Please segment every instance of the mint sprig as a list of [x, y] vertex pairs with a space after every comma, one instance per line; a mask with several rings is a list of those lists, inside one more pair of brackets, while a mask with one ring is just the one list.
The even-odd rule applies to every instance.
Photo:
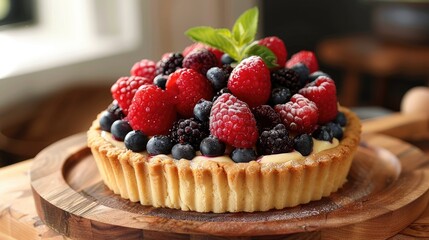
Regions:
[[254, 42], [257, 30], [259, 12], [257, 6], [244, 12], [236, 21], [233, 26], [232, 31], [228, 29], [224, 28], [215, 29], [215, 28], [204, 26], [196, 27], [192, 28], [184, 33], [194, 41], [202, 43], [220, 50], [229, 55], [238, 62], [252, 55], [256, 55], [261, 57], [269, 68], [277, 67], [277, 60], [275, 54], [267, 47], [259, 45], [255, 42]]

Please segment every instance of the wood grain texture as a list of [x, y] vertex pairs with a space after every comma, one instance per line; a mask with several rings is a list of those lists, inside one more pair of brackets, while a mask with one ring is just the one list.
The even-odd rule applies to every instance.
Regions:
[[[264, 239], [290, 234], [303, 237], [326, 239], [341, 239], [345, 237], [354, 239], [369, 238], [384, 238], [391, 237], [407, 226], [421, 214], [429, 201], [429, 163], [424, 154], [418, 149], [393, 138], [377, 135], [366, 135], [352, 166], [348, 181], [342, 189], [327, 198], [297, 207], [274, 211], [253, 213], [230, 213], [222, 214], [187, 212], [170, 209], [148, 207], [122, 199], [111, 192], [102, 184], [90, 152], [86, 145], [85, 136], [81, 134], [60, 141], [41, 152], [36, 158], [31, 170], [31, 182], [37, 210], [41, 219], [50, 226], [68, 237], [80, 239], [116, 239], [120, 238], [135, 239], [145, 238], [164, 239], [178, 238], [185, 239], [207, 236], [227, 236], [232, 237], [255, 236]], [[385, 228], [380, 228], [380, 224], [390, 226]]]

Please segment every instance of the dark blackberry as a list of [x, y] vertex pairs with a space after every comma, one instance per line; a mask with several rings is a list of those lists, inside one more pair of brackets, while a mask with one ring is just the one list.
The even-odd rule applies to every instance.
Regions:
[[299, 64], [294, 65], [291, 69], [295, 71], [298, 74], [299, 78], [298, 76], [300, 87], [300, 88], [304, 87], [308, 82], [309, 80], [309, 76], [310, 72], [307, 66], [302, 63], [297, 63]]
[[272, 72], [271, 75], [271, 80], [274, 86], [279, 86], [288, 88], [291, 92], [292, 95], [298, 92], [300, 88], [304, 87], [303, 86], [299, 80], [299, 76], [297, 72], [291, 69], [287, 68], [282, 68], [280, 69]]
[[294, 149], [299, 152], [304, 156], [307, 156], [312, 152], [313, 148], [313, 139], [311, 135], [309, 134], [303, 134], [296, 136], [294, 139]]
[[157, 135], [153, 137], [147, 142], [147, 143], [146, 147], [147, 151], [150, 155], [167, 154], [169, 154], [170, 153], [173, 146], [173, 144], [168, 136], [162, 135]]
[[261, 105], [252, 109], [252, 112], [255, 118], [259, 132], [261, 133], [266, 130], [269, 130], [273, 128], [282, 122], [280, 116], [276, 113], [274, 109], [268, 105]]
[[195, 150], [190, 144], [184, 143], [186, 144], [178, 143], [174, 145], [171, 151], [172, 155], [173, 158], [178, 160], [183, 159], [191, 160], [192, 159], [195, 157]]
[[292, 95], [290, 90], [288, 88], [282, 87], [276, 87], [278, 88], [274, 88], [271, 93], [270, 99], [269, 101], [271, 106], [274, 106], [278, 104], [283, 104], [289, 101]]
[[126, 135], [124, 139], [124, 143], [126, 147], [127, 148], [135, 152], [140, 152], [146, 150], [146, 147], [148, 140], [147, 136], [142, 132], [138, 130], [133, 130]]
[[343, 127], [346, 126], [347, 122], [347, 119], [344, 113], [342, 112], [338, 112], [338, 113], [335, 119], [334, 118], [334, 122], [339, 124], [339, 125]]
[[217, 59], [215, 54], [210, 51], [206, 49], [199, 49], [193, 51], [185, 57], [184, 56], [183, 63], [183, 67], [193, 69], [198, 72], [204, 75], [205, 76], [208, 70], [213, 67], [219, 65], [218, 59]]
[[123, 141], [125, 137], [132, 129], [128, 122], [123, 120], [117, 120], [112, 124], [110, 132], [114, 138], [115, 139], [119, 141]]
[[315, 139], [332, 142], [333, 137], [334, 137], [331, 129], [327, 126], [321, 126], [315, 130], [312, 134], [312, 135]]
[[325, 125], [330, 128], [333, 135], [333, 137], [338, 138], [336, 139], [341, 140], [343, 137], [343, 132], [342, 128], [338, 123], [330, 122]]
[[169, 75], [177, 70], [177, 69], [182, 68], [183, 59], [184, 59], [183, 55], [180, 53], [171, 53], [168, 57], [158, 62], [156, 71], [156, 75], [161, 75], [159, 74], [165, 75]]
[[235, 148], [231, 154], [231, 158], [234, 162], [238, 163], [243, 162], [249, 162], [253, 160], [256, 160], [257, 156], [254, 150], [250, 148], [251, 149], [243, 148]]
[[164, 90], [165, 90], [166, 83], [168, 79], [168, 76], [162, 75], [158, 75], [154, 78], [153, 83], [153, 84], [159, 87]]
[[183, 143], [181, 144], [187, 143], [193, 146], [198, 151], [200, 144], [203, 139], [209, 135], [208, 125], [202, 123], [192, 118], [189, 119], [181, 119], [174, 123], [173, 127], [170, 131], [173, 143]]
[[205, 156], [211, 157], [215, 157], [223, 155], [225, 151], [226, 147], [226, 145], [217, 138], [213, 136], [208, 136], [210, 137], [205, 138], [201, 141], [200, 148], [201, 153]]
[[112, 113], [108, 111], [103, 111], [101, 114], [100, 119], [99, 117], [99, 122], [101, 129], [105, 131], [110, 132], [111, 127], [114, 121], [119, 120], [119, 119], [117, 116]]
[[268, 131], [263, 131], [260, 135], [257, 144], [257, 150], [259, 155], [269, 155], [274, 154], [291, 152], [293, 149], [293, 144], [292, 140], [289, 136], [285, 126], [283, 124], [279, 124], [272, 129]]
[[227, 86], [227, 83], [229, 75], [224, 69], [217, 67], [212, 67], [207, 71], [206, 76], [212, 85], [215, 91], [218, 91]]
[[107, 111], [115, 115], [119, 119], [123, 119], [125, 116], [125, 114], [121, 108], [118, 104], [116, 100], [115, 100], [108, 106]]
[[212, 100], [212, 102], [216, 101], [216, 99], [220, 96], [225, 93], [231, 93], [229, 89], [226, 87], [224, 88], [223, 88], [215, 94], [215, 95]]
[[208, 100], [201, 99], [195, 106], [193, 111], [195, 118], [203, 122], [209, 121], [210, 113], [213, 103], [210, 101], [206, 101]]

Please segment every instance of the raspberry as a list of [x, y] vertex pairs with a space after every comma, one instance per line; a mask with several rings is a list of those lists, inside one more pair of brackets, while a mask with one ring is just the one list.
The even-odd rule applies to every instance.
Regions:
[[202, 140], [209, 135], [209, 131], [206, 126], [192, 118], [188, 119], [180, 119], [179, 121], [175, 122], [170, 132], [172, 141], [176, 143], [186, 144], [185, 143], [192, 145], [194, 149], [198, 150]]
[[113, 84], [111, 88], [112, 97], [116, 100], [119, 106], [126, 115], [128, 113], [128, 109], [136, 92], [139, 87], [145, 84], [152, 84], [152, 80], [149, 79], [144, 77], [136, 76], [132, 76], [130, 77], [122, 77], [117, 80], [116, 83]]
[[273, 108], [268, 105], [262, 105], [252, 109], [252, 112], [254, 116], [257, 123], [257, 126], [260, 132], [271, 129], [282, 122], [279, 116], [274, 110]]
[[290, 101], [285, 104], [280, 104], [275, 106], [275, 110], [279, 115], [287, 129], [295, 133], [310, 133], [314, 130], [317, 125], [319, 113], [319, 111], [315, 103], [311, 101], [300, 94], [296, 94], [292, 96]]
[[178, 112], [181, 116], [185, 118], [189, 118], [193, 116], [193, 109], [197, 102], [201, 99], [211, 100], [213, 96], [213, 91], [210, 83], [204, 76], [192, 69], [183, 68], [178, 70], [169, 76], [166, 85], [166, 90], [176, 97], [176, 108]]
[[283, 153], [291, 152], [293, 149], [293, 140], [289, 137], [288, 132], [283, 124], [279, 124], [268, 131], [263, 131], [260, 136], [257, 143], [257, 150], [259, 155], [267, 155]]
[[286, 66], [287, 68], [291, 68], [298, 63], [302, 63], [307, 66], [310, 72], [311, 73], [312, 73], [318, 70], [319, 66], [318, 67], [318, 62], [315, 55], [312, 51], [301, 51], [297, 53], [293, 55], [292, 55], [291, 59], [290, 59], [286, 62]]
[[132, 76], [138, 76], [145, 77], [152, 80], [154, 79], [156, 71], [156, 66], [155, 62], [147, 59], [144, 59], [134, 64], [130, 72]]
[[189, 68], [193, 69], [202, 74], [205, 76], [208, 70], [211, 68], [219, 65], [219, 63], [216, 57], [213, 53], [206, 49], [198, 49], [193, 51], [184, 58], [183, 63], [183, 67], [185, 68]]
[[224, 54], [223, 52], [215, 48], [213, 48], [201, 43], [193, 43], [184, 49], [182, 53], [184, 57], [185, 57], [193, 51], [199, 49], [206, 49], [213, 53], [218, 61], [219, 62], [221, 62], [222, 55]]
[[236, 96], [241, 100], [245, 102], [252, 108], [266, 103], [270, 97], [271, 89], [270, 73], [263, 60], [258, 56], [250, 56], [238, 64], [233, 70], [230, 76], [228, 83], [228, 89]]
[[221, 141], [238, 148], [250, 148], [254, 146], [258, 137], [258, 132], [255, 119], [247, 104], [228, 93], [222, 95], [214, 102], [210, 116], [210, 131], [212, 135], [216, 137]]
[[262, 39], [258, 41], [258, 44], [264, 46], [268, 48], [276, 55], [278, 67], [282, 67], [285, 65], [287, 57], [287, 51], [284, 43], [280, 38], [273, 36], [269, 37], [267, 37]]
[[144, 85], [137, 90], [130, 106], [128, 117], [129, 122], [133, 129], [142, 131], [146, 136], [160, 135], [164, 135], [168, 133], [176, 118], [176, 113], [172, 101], [172, 97], [165, 91], [154, 85]]
[[316, 104], [319, 110], [319, 123], [323, 124], [334, 120], [338, 113], [337, 101], [336, 90], [335, 82], [331, 79], [327, 77], [321, 76], [314, 81], [308, 84], [298, 92]]
[[161, 60], [157, 63], [156, 75], [160, 75], [161, 74], [165, 75], [169, 75], [174, 72], [178, 69], [182, 68], [182, 63], [184, 58], [182, 54], [180, 53], [171, 53], [163, 56]]
[[288, 88], [291, 92], [292, 95], [298, 92], [305, 84], [301, 83], [299, 76], [297, 72], [291, 69], [287, 68], [281, 68], [271, 73], [271, 80], [273, 85], [279, 85]]

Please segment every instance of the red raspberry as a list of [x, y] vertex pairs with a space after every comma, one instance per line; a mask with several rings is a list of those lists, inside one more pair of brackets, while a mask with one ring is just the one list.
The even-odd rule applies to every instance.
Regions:
[[176, 96], [176, 108], [178, 112], [181, 116], [185, 118], [189, 118], [193, 116], [193, 111], [194, 107], [199, 100], [202, 99], [210, 100], [213, 96], [213, 91], [212, 87], [210, 83], [204, 76], [192, 69], [183, 68], [178, 70], [169, 76], [166, 85], [166, 90], [170, 92], [172, 96]]
[[309, 83], [303, 88], [298, 92], [309, 99], [314, 102], [317, 106], [319, 110], [319, 123], [322, 124], [332, 121], [336, 116], [338, 112], [336, 89], [335, 82], [331, 79], [329, 77], [321, 76], [314, 81]]
[[291, 68], [298, 63], [302, 63], [307, 66], [311, 74], [319, 69], [318, 62], [315, 55], [312, 51], [301, 51], [297, 53], [293, 55], [292, 55], [291, 59], [290, 59], [286, 62], [286, 66], [287, 68]]
[[263, 60], [258, 56], [250, 56], [239, 63], [233, 70], [230, 76], [228, 83], [228, 89], [236, 96], [241, 100], [245, 102], [252, 108], [266, 103], [270, 97], [271, 89], [270, 73]]
[[277, 63], [279, 68], [284, 66], [286, 62], [287, 56], [287, 51], [284, 42], [279, 38], [275, 36], [270, 36], [272, 37], [267, 37], [262, 39], [258, 41], [258, 44], [264, 46], [268, 48], [276, 55], [277, 59]]
[[238, 99], [234, 96], [228, 93], [225, 93], [216, 100], [213, 105], [210, 116], [210, 131], [212, 135], [224, 142], [237, 148], [250, 148], [254, 146], [258, 138], [258, 130], [256, 125], [256, 121], [251, 111], [246, 103]]
[[298, 134], [303, 133], [310, 133], [314, 131], [317, 126], [319, 111], [315, 103], [311, 101], [303, 96], [299, 94], [294, 94], [288, 103], [283, 104], [279, 104], [275, 106], [275, 110], [279, 115], [287, 129], [293, 132]]
[[156, 63], [153, 61], [146, 59], [144, 59], [134, 64], [130, 72], [132, 76], [138, 76], [145, 77], [152, 80], [154, 79], [156, 71]]
[[219, 63], [216, 57], [213, 53], [206, 49], [196, 49], [190, 53], [184, 58], [183, 63], [183, 67], [185, 68], [189, 68], [193, 69], [202, 74], [205, 76], [208, 70], [211, 68], [219, 65]]
[[148, 78], [144, 77], [136, 76], [133, 76], [129, 77], [122, 77], [117, 80], [116, 83], [113, 84], [111, 88], [111, 92], [113, 97], [118, 103], [118, 104], [126, 115], [127, 113], [130, 105], [135, 93], [139, 87], [145, 84], [152, 84], [152, 80]]
[[173, 125], [176, 118], [176, 113], [172, 101], [172, 97], [166, 92], [160, 88], [154, 85], [144, 85], [137, 90], [131, 104], [129, 109], [128, 120], [133, 129], [142, 131], [145, 134], [149, 136], [158, 135], [164, 135], [168, 134], [169, 130]]
[[215, 48], [210, 47], [202, 43], [193, 43], [185, 48], [182, 53], [184, 57], [185, 57], [193, 51], [199, 49], [204, 48], [202, 49], [207, 49], [213, 53], [216, 57], [219, 63], [221, 62], [221, 58], [224, 53], [221, 51]]

